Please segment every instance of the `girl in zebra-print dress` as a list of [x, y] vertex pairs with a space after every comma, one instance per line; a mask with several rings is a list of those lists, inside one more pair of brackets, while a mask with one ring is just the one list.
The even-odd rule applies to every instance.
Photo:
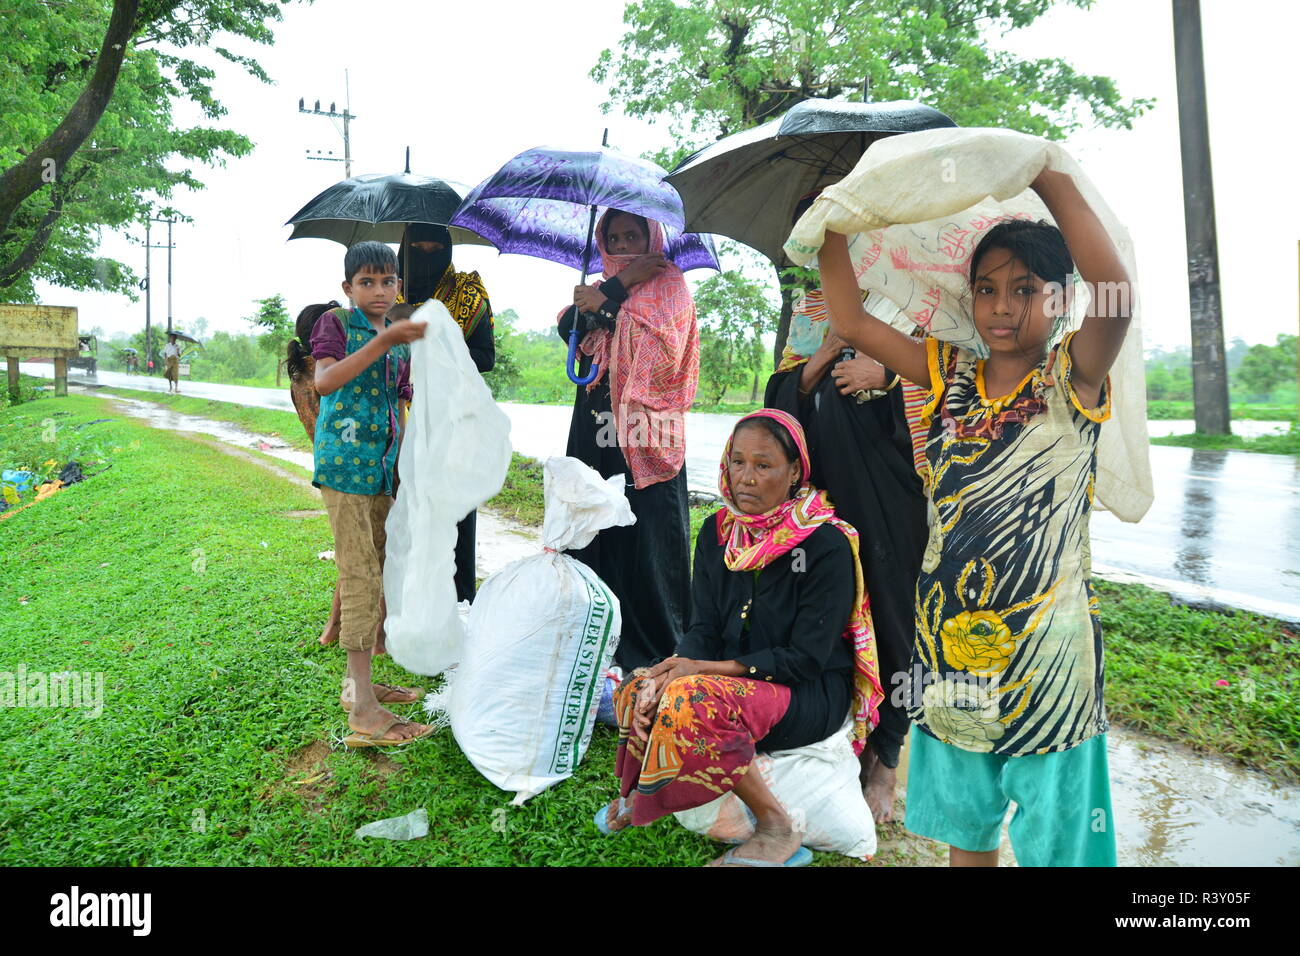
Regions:
[[931, 424], [926, 445], [934, 519], [916, 590], [916, 640], [908, 674], [889, 676], [913, 719], [906, 825], [914, 831], [950, 844], [953, 865], [996, 865], [1001, 824], [1011, 800], [1019, 805], [1010, 830], [1017, 861], [1026, 865], [1114, 865], [1114, 845], [1106, 755], [1102, 639], [1090, 578], [1088, 523], [1095, 479], [1097, 438], [1110, 410], [1108, 372], [1121, 347], [1129, 320], [1127, 295], [1093, 303], [1080, 329], [1056, 341], [1068, 314], [1075, 266], [1089, 286], [1130, 282], [1119, 253], [1070, 176], [1045, 169], [1032, 184], [1060, 226], [1014, 219], [991, 226], [969, 259], [973, 321], [988, 350], [988, 358], [934, 339], [918, 342], [863, 311], [844, 236], [828, 233], [819, 261], [833, 327], [842, 338], [930, 392], [924, 413]]

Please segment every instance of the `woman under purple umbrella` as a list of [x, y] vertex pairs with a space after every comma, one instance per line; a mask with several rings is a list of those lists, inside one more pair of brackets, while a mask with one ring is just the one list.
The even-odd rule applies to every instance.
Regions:
[[657, 221], [609, 208], [598, 223], [596, 240], [603, 267], [603, 281], [574, 289], [573, 304], [560, 314], [558, 333], [566, 342], [576, 322], [580, 338], [580, 377], [585, 378], [594, 365], [599, 369], [593, 382], [578, 385], [566, 453], [597, 469], [604, 478], [623, 473], [636, 524], [603, 530], [589, 546], [571, 554], [593, 569], [620, 599], [623, 627], [616, 659], [625, 670], [647, 665], [674, 654], [689, 616], [690, 593], [689, 519], [685, 468], [684, 418], [694, 399], [698, 376], [699, 340], [695, 308], [680, 267], [664, 257], [664, 229]]

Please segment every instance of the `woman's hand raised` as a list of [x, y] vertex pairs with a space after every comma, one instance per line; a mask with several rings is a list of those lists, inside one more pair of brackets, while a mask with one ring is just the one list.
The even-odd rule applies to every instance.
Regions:
[[632, 262], [619, 273], [618, 277], [625, 288], [647, 281], [658, 276], [664, 272], [667, 266], [667, 261], [662, 253], [648, 253], [636, 257]]

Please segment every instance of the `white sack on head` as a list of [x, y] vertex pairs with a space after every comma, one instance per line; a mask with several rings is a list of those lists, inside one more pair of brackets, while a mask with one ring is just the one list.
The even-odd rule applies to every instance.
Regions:
[[454, 582], [456, 524], [501, 489], [510, 464], [509, 419], [497, 406], [469, 354], [462, 332], [441, 302], [429, 300], [410, 319], [429, 323], [424, 338], [412, 342], [410, 375], [414, 396], [398, 462], [399, 491], [388, 518], [384, 589], [387, 605], [386, 646], [394, 661], [414, 673], [436, 675], [458, 660], [464, 640], [464, 627], [458, 614]]
[[447, 719], [465, 756], [493, 785], [515, 792], [516, 806], [572, 774], [587, 751], [608, 669], [622, 632], [619, 600], [590, 568], [558, 550], [587, 544], [599, 529], [633, 523], [622, 475], [608, 481], [576, 458], [549, 458], [545, 466], [545, 553], [515, 561], [490, 576], [480, 589], [470, 611], [469, 633], [460, 662], [441, 691], [425, 700], [426, 710], [438, 720]]
[[[873, 144], [852, 172], [840, 183], [827, 187], [798, 222], [784, 248], [795, 263], [806, 266], [815, 258], [829, 230], [850, 236], [850, 256], [861, 288], [892, 300], [904, 315], [932, 336], [986, 356], [988, 351], [973, 325], [968, 278], [970, 257], [986, 231], [1007, 218], [1052, 219], [1030, 185], [1044, 167], [1070, 175], [1115, 245], [1131, 279], [1130, 304], [1132, 318], [1123, 347], [1111, 370], [1112, 416], [1102, 427], [1098, 444], [1096, 494], [1098, 503], [1125, 521], [1137, 521], [1147, 512], [1153, 497], [1146, 424], [1146, 398], [1136, 266], [1130, 235], [1074, 160], [1058, 144], [1004, 129], [946, 128], [888, 137]], [[1078, 282], [1069, 328], [1078, 328], [1090, 301], [1088, 291]]]

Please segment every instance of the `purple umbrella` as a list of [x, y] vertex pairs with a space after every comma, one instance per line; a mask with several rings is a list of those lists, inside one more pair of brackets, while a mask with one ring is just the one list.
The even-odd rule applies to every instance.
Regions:
[[[664, 227], [665, 255], [684, 271], [696, 268], [719, 269], [716, 253], [708, 236], [683, 234], [684, 216], [681, 199], [676, 190], [662, 180], [667, 171], [652, 163], [604, 147], [588, 151], [569, 151], [539, 146], [519, 154], [471, 191], [448, 224], [475, 232], [504, 253], [528, 255], [580, 269], [584, 284], [591, 266], [594, 225], [600, 208], [614, 208], [658, 221]], [[577, 341], [576, 322], [569, 341], [568, 375], [573, 382], [586, 385], [599, 374], [596, 364], [585, 379], [573, 372]]]
[[[582, 270], [585, 278], [590, 269], [592, 251], [588, 245], [587, 233], [592, 221], [590, 209], [586, 204], [519, 197], [475, 199], [476, 189], [452, 218], [451, 224], [476, 233], [504, 253], [528, 255]], [[666, 256], [684, 271], [701, 268], [719, 269], [716, 251], [711, 237], [706, 234], [682, 233], [679, 228], [660, 221], [663, 226]], [[635, 213], [625, 205], [612, 203], [597, 203], [597, 216], [606, 207]]]

